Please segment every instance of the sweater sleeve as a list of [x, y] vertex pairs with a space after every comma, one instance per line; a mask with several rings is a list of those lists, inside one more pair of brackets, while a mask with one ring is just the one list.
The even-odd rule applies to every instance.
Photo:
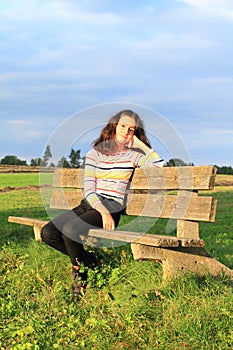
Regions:
[[96, 193], [96, 175], [95, 177], [96, 162], [98, 158], [98, 153], [93, 149], [87, 153], [85, 161], [84, 176], [84, 196], [85, 198], [91, 206], [93, 208], [101, 212], [102, 213], [106, 212], [107, 214], [107, 210], [98, 197]]
[[151, 149], [145, 154], [139, 154], [139, 155], [136, 160], [136, 166], [139, 167], [147, 168], [152, 167], [163, 167], [164, 163], [164, 160], [152, 149]]

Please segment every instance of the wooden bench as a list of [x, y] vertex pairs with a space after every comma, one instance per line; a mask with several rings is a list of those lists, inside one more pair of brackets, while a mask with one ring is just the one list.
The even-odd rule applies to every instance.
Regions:
[[[176, 236], [170, 234], [166, 235], [148, 234], [143, 231], [139, 232], [135, 230], [129, 231], [124, 228], [120, 227], [113, 231], [101, 229], [91, 229], [85, 243], [91, 245], [94, 239], [111, 242], [116, 241], [131, 243], [132, 252], [135, 260], [143, 260], [147, 259], [162, 263], [164, 280], [174, 277], [185, 271], [201, 274], [208, 273], [217, 276], [222, 273], [233, 277], [233, 271], [210, 256], [204, 249], [204, 242], [199, 236], [199, 222], [214, 222], [216, 211], [216, 199], [209, 196], [198, 195], [198, 191], [208, 191], [214, 188], [216, 169], [212, 166], [186, 166], [182, 167], [172, 167], [141, 169], [136, 169], [132, 178], [131, 186], [127, 193], [126, 210], [126, 215], [132, 215], [138, 217], [163, 218], [169, 219], [176, 223]], [[51, 198], [50, 207], [57, 209], [69, 209], [78, 205], [83, 197], [83, 169], [63, 169], [59, 168], [54, 171], [53, 182], [53, 188]], [[15, 223], [33, 226], [36, 240], [40, 240], [41, 229], [47, 221], [30, 218], [9, 216], [8, 221]], [[134, 224], [137, 228], [137, 220]]]

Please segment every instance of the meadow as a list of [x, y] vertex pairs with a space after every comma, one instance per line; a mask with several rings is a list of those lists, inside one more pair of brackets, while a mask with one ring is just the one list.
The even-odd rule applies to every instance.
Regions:
[[[89, 281], [86, 293], [79, 302], [73, 302], [71, 288], [72, 281], [70, 265], [67, 257], [62, 255], [43, 244], [35, 241], [32, 228], [8, 223], [7, 219], [9, 215], [27, 216], [46, 219], [47, 213], [42, 202], [39, 189], [30, 187], [39, 185], [39, 176], [35, 174], [0, 174], [0, 349], [24, 349], [43, 350], [58, 349], [77, 350], [81, 349], [110, 350], [202, 350], [233, 349], [233, 282], [223, 276], [216, 278], [209, 275], [199, 276], [187, 274], [164, 285], [162, 278], [162, 270], [159, 264], [151, 261], [138, 262], [132, 259], [129, 245], [111, 249], [95, 249], [102, 264], [93, 271], [89, 271]], [[211, 194], [218, 199], [216, 223], [201, 223], [200, 228], [200, 236], [205, 242], [206, 251], [233, 270], [233, 186], [227, 182], [231, 177], [218, 177], [219, 184]], [[160, 220], [152, 227], [150, 232], [163, 233], [167, 222]], [[48, 174], [48, 183], [52, 174]]]

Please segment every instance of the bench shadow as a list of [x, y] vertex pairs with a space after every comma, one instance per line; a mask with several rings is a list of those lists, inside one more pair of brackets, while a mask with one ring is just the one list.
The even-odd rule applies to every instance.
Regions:
[[22, 243], [25, 245], [31, 240], [29, 239], [34, 239], [34, 235], [33, 228], [28, 226], [12, 223], [8, 222], [8, 216], [21, 216], [19, 217], [27, 216], [32, 217], [38, 219], [48, 219], [46, 215], [46, 211], [42, 208], [38, 206], [39, 207], [32, 207], [25, 209], [14, 208], [6, 210], [1, 210], [0, 215], [1, 226], [0, 227], [0, 249], [4, 245], [12, 241], [13, 242]]

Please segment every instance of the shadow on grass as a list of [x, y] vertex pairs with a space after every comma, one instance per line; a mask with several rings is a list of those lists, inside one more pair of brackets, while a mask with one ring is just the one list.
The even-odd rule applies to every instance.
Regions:
[[44, 209], [40, 207], [34, 207], [30, 208], [22, 209], [15, 208], [10, 210], [0, 211], [0, 219], [1, 223], [0, 230], [0, 247], [6, 243], [10, 241], [21, 243], [25, 245], [31, 239], [29, 238], [34, 238], [33, 228], [29, 226], [11, 223], [8, 222], [8, 217], [11, 216], [29, 217], [41, 219], [47, 219], [46, 213]]

